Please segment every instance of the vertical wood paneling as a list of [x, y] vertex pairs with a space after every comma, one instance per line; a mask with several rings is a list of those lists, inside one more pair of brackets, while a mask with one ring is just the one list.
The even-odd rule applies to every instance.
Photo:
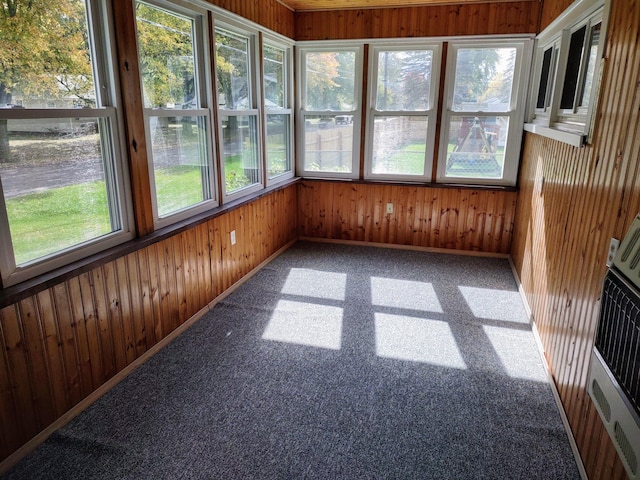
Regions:
[[295, 13], [295, 40], [348, 39], [474, 35], [537, 33], [541, 3], [536, 1], [514, 1], [466, 4], [460, 4], [368, 9], [331, 10], [300, 12]]
[[[0, 310], [0, 460], [6, 457], [166, 336], [213, 300], [218, 295], [297, 236], [297, 184], [271, 193], [186, 231], [107, 263]], [[237, 244], [231, 247], [229, 240], [230, 230], [237, 230]]]
[[[590, 354], [593, 346], [606, 256], [610, 237], [622, 238], [640, 208], [640, 98], [638, 94], [640, 75], [640, 5], [638, 0], [612, 3], [600, 101], [592, 145], [576, 148], [528, 133], [525, 139], [512, 251], [514, 262], [533, 313], [550, 367], [590, 479], [623, 479], [627, 476], [586, 390]], [[541, 26], [549, 24], [570, 2], [545, 2]]]
[[287, 37], [294, 38], [294, 12], [282, 4], [275, 0], [207, 0], [212, 4], [234, 13]]
[[[371, 184], [357, 184], [352, 182], [318, 181], [303, 181], [299, 185], [299, 235], [305, 237], [336, 239], [486, 252], [491, 253], [509, 253], [515, 212], [516, 192], [478, 189], [467, 189]], [[394, 203], [394, 214], [386, 214], [386, 203]]]

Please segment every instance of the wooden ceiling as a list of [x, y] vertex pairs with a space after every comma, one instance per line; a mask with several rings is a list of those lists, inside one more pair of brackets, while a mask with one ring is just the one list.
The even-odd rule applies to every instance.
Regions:
[[455, 5], [475, 3], [486, 3], [511, 1], [515, 0], [459, 0], [455, 1], [449, 0], [278, 0], [279, 2], [296, 11], [338, 10], [349, 9], [372, 8], [404, 7], [413, 6], [423, 6], [448, 4]]

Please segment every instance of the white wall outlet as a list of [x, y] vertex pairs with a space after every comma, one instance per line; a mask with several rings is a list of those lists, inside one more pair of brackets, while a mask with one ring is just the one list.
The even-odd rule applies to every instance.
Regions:
[[386, 213], [389, 214], [393, 214], [394, 212], [394, 207], [393, 203], [387, 203], [386, 206]]
[[615, 238], [611, 238], [608, 253], [606, 264], [607, 267], [610, 267], [615, 257], [620, 244], [619, 240]]
[[230, 235], [231, 245], [235, 245], [236, 243], [236, 234], [235, 230], [234, 230], [230, 232]]

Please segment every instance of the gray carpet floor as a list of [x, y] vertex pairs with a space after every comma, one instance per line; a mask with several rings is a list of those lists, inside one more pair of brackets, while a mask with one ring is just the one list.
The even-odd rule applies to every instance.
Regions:
[[509, 264], [506, 260], [374, 248], [300, 242], [272, 262], [174, 341], [62, 429], [60, 429], [2, 479], [549, 479], [580, 478]]

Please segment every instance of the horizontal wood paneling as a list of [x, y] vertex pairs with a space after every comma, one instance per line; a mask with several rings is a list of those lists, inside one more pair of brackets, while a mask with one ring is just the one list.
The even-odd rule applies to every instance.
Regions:
[[[291, 185], [174, 236], [107, 263], [0, 310], [0, 460], [5, 458], [181, 325], [272, 254], [296, 237], [297, 185]], [[230, 230], [236, 230], [237, 244], [230, 245]]]
[[395, 8], [359, 9], [306, 12], [297, 12], [295, 18], [295, 40], [350, 39], [442, 36], [537, 33], [540, 11], [540, 2], [518, 1], [514, 2], [445, 5]]
[[[590, 355], [593, 344], [600, 303], [600, 295], [610, 237], [622, 238], [640, 207], [640, 98], [638, 91], [640, 76], [640, 0], [631, 0], [624, 2], [612, 2], [600, 103], [592, 146], [577, 148], [528, 133], [524, 147], [512, 255], [535, 319], [552, 372], [590, 479], [626, 479], [622, 465], [586, 391]], [[556, 12], [554, 2], [545, 2], [545, 18]]]
[[243, 17], [289, 38], [294, 38], [295, 31], [294, 26], [294, 12], [281, 3], [275, 0], [207, 0], [212, 4], [218, 6]]
[[[423, 186], [405, 186], [326, 181], [304, 181], [299, 185], [299, 235], [306, 237], [370, 242], [495, 253], [508, 253], [510, 249], [516, 198], [515, 192], [476, 189], [438, 188]], [[386, 203], [393, 203], [394, 214], [386, 214]]]

